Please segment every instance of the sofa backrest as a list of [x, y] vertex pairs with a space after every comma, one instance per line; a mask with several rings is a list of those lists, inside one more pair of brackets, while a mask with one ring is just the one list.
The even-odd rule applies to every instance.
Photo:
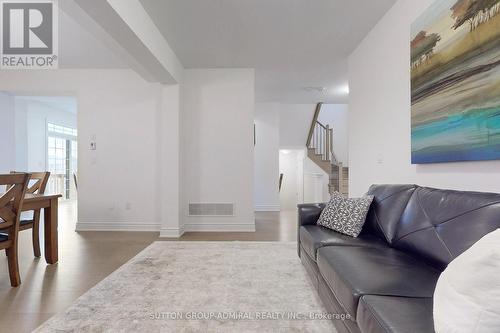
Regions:
[[367, 194], [375, 196], [371, 206], [363, 229], [363, 233], [368, 233], [373, 234], [384, 240], [389, 244], [393, 243], [395, 236], [396, 230], [402, 214], [405, 209], [408, 202], [417, 187], [416, 185], [372, 185]]
[[500, 227], [500, 194], [456, 191], [418, 187], [414, 192], [404, 210], [395, 230], [389, 229], [390, 233], [394, 232], [394, 236], [390, 245], [406, 252], [414, 253], [426, 259], [435, 266], [444, 269], [447, 264], [470, 247], [482, 237]]

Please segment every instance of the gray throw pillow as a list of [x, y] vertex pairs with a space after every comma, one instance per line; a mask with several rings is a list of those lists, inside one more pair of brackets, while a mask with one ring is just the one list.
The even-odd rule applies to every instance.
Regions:
[[332, 194], [331, 199], [321, 214], [317, 224], [341, 233], [354, 237], [358, 237], [365, 222], [367, 214], [374, 197], [372, 196], [366, 196], [362, 198], [346, 198], [340, 193], [336, 192]]

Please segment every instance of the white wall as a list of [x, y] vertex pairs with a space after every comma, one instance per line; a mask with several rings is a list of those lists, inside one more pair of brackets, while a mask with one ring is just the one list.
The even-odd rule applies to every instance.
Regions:
[[348, 104], [323, 104], [320, 113], [318, 117], [318, 121], [325, 125], [329, 125], [333, 130], [333, 149], [338, 160], [343, 163], [344, 166], [348, 166], [349, 159], [348, 148]]
[[[184, 217], [184, 230], [215, 231], [255, 231], [253, 192], [254, 160], [253, 128], [255, 105], [255, 88], [254, 69], [194, 69], [185, 71], [181, 94], [182, 107], [181, 118], [181, 172], [182, 186], [181, 213]], [[235, 203], [235, 217], [187, 217], [188, 202], [197, 203]]]
[[15, 169], [15, 102], [13, 96], [4, 92], [0, 91], [0, 173], [7, 173]]
[[456, 189], [500, 192], [500, 161], [453, 163], [414, 166], [410, 162], [410, 74], [409, 69], [410, 57], [410, 24], [435, 0], [399, 0], [370, 33], [349, 58], [350, 101], [349, 110], [349, 137], [350, 195], [362, 195], [372, 183], [416, 183], [420, 185]]
[[[159, 176], [157, 150], [157, 115], [159, 108], [161, 88], [158, 84], [147, 83], [131, 70], [60, 70], [56, 71], [0, 71], [0, 90], [27, 93], [34, 95], [47, 95], [56, 96], [74, 95], [78, 101], [79, 159], [79, 182], [78, 229], [109, 230], [159, 230], [159, 207], [152, 198], [161, 184], [158, 180]], [[91, 151], [87, 148], [92, 137], [97, 139], [97, 151]]]
[[255, 152], [254, 189], [255, 211], [280, 211], [279, 186], [279, 154], [280, 132], [280, 104], [272, 103], [257, 103], [255, 114], [256, 138]]
[[328, 201], [330, 197], [329, 190], [329, 174], [328, 174], [309, 158], [305, 158], [303, 167], [304, 173], [304, 203], [313, 203], [324, 202]]
[[[78, 103], [79, 158], [79, 213], [78, 230], [161, 230], [163, 236], [175, 237], [188, 230], [213, 231], [253, 231], [255, 227], [253, 209], [253, 167], [254, 71], [249, 69], [188, 70], [185, 82], [180, 89], [178, 85], [166, 86], [147, 82], [130, 70], [77, 70], [0, 72], [0, 90], [32, 95], [63, 96], [75, 96]], [[231, 202], [235, 204], [236, 216], [227, 218], [187, 218], [187, 202]], [[96, 139], [97, 151], [89, 150], [89, 142]], [[8, 171], [14, 167], [4, 166]]]
[[310, 127], [314, 114], [316, 108], [316, 104], [280, 104], [280, 148], [293, 147], [305, 147]]
[[15, 119], [14, 127], [15, 131], [15, 170], [23, 171], [28, 171], [28, 110], [27, 103], [14, 97]]

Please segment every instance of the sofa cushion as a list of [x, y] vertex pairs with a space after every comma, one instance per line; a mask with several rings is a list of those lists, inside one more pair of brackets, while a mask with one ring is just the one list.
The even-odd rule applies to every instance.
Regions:
[[423, 257], [441, 270], [445, 268], [447, 264], [470, 247], [485, 235], [500, 228], [500, 194], [440, 190], [428, 188], [418, 188], [412, 196], [402, 216], [397, 229], [393, 246], [405, 252], [409, 252]]
[[[29, 224], [33, 222], [34, 214], [34, 212], [33, 211], [30, 211], [26, 212], [22, 212], [20, 218], [20, 225], [25, 225]], [[2, 230], [2, 223], [6, 222], [4, 220], [0, 218], [0, 230]]]
[[318, 250], [317, 259], [319, 271], [346, 312], [355, 318], [357, 310], [359, 298], [365, 295], [375, 295], [417, 297], [432, 297], [439, 275], [439, 271], [427, 265], [423, 262], [397, 250], [389, 248], [343, 247], [337, 246], [333, 247], [323, 247]]
[[434, 332], [433, 317], [433, 310], [432, 298], [418, 298], [396, 297], [367, 295], [360, 298], [357, 314], [357, 323], [362, 332], [378, 333], [399, 332], [423, 332], [430, 333]]
[[357, 238], [355, 238], [341, 234], [330, 229], [316, 225], [308, 225], [300, 227], [300, 242], [303, 248], [312, 259], [316, 261], [318, 249], [324, 246], [352, 246], [375, 247], [384, 247], [386, 246], [384, 242], [376, 237], [371, 235], [361, 235]]
[[417, 187], [416, 185], [372, 185], [366, 194], [373, 195], [374, 199], [370, 207], [362, 233], [366, 233], [373, 234], [385, 240], [390, 244], [393, 242], [398, 223], [405, 208], [410, 198]]
[[373, 196], [367, 196], [360, 198], [348, 198], [338, 192], [334, 192], [331, 196], [330, 200], [326, 207], [322, 212], [317, 222], [317, 224], [347, 235], [354, 237], [358, 237], [365, 223], [367, 214], [373, 199]]

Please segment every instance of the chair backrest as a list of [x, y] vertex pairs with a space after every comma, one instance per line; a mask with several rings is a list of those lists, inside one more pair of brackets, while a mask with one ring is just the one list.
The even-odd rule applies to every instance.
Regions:
[[0, 175], [0, 186], [7, 185], [8, 189], [5, 193], [0, 195], [0, 218], [3, 220], [2, 225], [3, 229], [9, 228], [14, 229], [15, 233], [9, 233], [9, 237], [17, 237], [17, 233], [19, 226], [19, 220], [22, 206], [31, 174], [23, 173], [17, 173], [13, 174]]
[[[50, 172], [32, 172], [31, 175], [30, 181], [36, 181], [32, 184], [28, 183], [28, 187], [27, 188], [26, 193], [33, 194], [37, 193], [40, 194], [44, 194], [50, 175]], [[11, 171], [11, 174], [17, 174], [21, 172]]]

